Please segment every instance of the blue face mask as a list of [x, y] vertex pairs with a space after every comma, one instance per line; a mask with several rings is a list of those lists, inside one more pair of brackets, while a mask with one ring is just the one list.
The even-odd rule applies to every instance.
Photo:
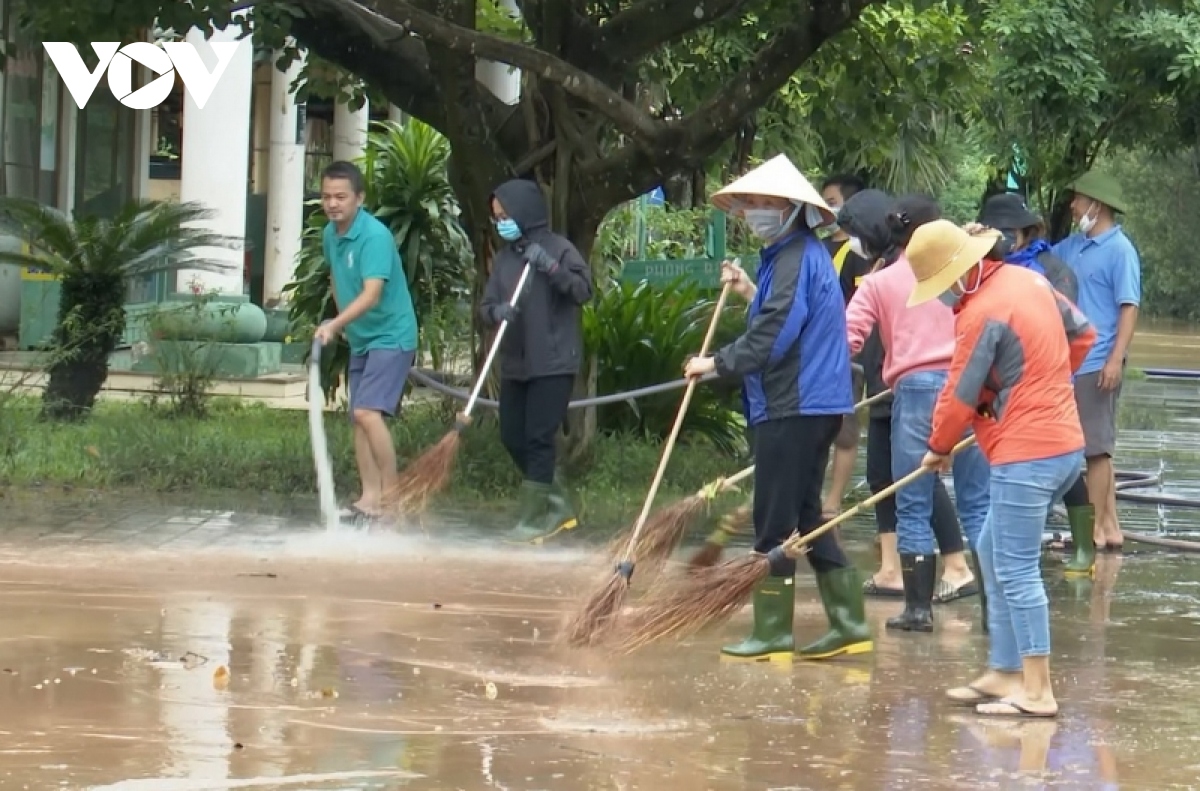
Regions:
[[497, 231], [501, 238], [507, 241], [512, 242], [521, 238], [521, 231], [516, 221], [510, 218], [506, 218], [497, 222], [496, 225]]
[[948, 307], [953, 308], [961, 301], [961, 295], [954, 293], [951, 289], [938, 295], [938, 300]]

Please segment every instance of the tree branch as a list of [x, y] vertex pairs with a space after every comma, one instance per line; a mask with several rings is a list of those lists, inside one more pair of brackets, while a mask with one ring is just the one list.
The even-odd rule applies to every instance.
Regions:
[[590, 74], [558, 58], [529, 46], [452, 24], [403, 0], [302, 0], [307, 4], [318, 4], [346, 9], [362, 18], [360, 26], [377, 28], [377, 33], [384, 41], [393, 41], [411, 33], [451, 50], [502, 63], [533, 72], [542, 78], [558, 83], [567, 92], [594, 107], [612, 121], [617, 129], [644, 144], [652, 144], [660, 134], [661, 124]]
[[380, 36], [378, 30], [363, 25], [360, 20], [341, 9], [311, 0], [296, 0], [304, 14], [292, 19], [290, 31], [299, 43], [324, 59], [363, 78], [383, 92], [391, 103], [445, 133], [444, 102], [439, 89], [430, 72], [428, 55], [422, 42], [412, 37], [390, 38]]
[[685, 163], [692, 163], [711, 152], [723, 141], [732, 136], [745, 116], [765, 103], [818, 49], [823, 43], [845, 28], [861, 14], [874, 0], [811, 0], [800, 4], [795, 22], [781, 29], [755, 57], [752, 62], [722, 88], [682, 121], [683, 144], [677, 154]]
[[655, 49], [685, 36], [722, 18], [740, 11], [751, 0], [641, 0], [616, 15], [600, 29], [600, 46], [606, 56], [615, 63], [634, 63]]
[[676, 136], [671, 145], [661, 145], [654, 152], [627, 146], [600, 161], [581, 168], [581, 176], [590, 181], [596, 204], [610, 206], [631, 199], [683, 169], [698, 166], [724, 142], [734, 136], [744, 119], [767, 101], [817, 50], [821, 44], [845, 28], [861, 14], [862, 10], [878, 0], [806, 0], [798, 12], [796, 21], [777, 32], [753, 60], [719, 91], [681, 121], [669, 123], [666, 139]]

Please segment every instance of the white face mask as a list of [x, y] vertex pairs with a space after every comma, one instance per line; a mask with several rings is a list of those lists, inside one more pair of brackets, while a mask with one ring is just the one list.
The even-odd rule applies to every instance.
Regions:
[[951, 308], [955, 307], [961, 300], [963, 296], [974, 293], [978, 290], [982, 282], [982, 275], [983, 261], [981, 260], [975, 266], [979, 271], [979, 275], [973, 287], [968, 288], [966, 284], [970, 278], [970, 271], [955, 281], [954, 285], [959, 290], [956, 292], [953, 287], [949, 289], [938, 296], [939, 301]]
[[1078, 227], [1086, 236], [1095, 226], [1099, 216], [1091, 214], [1093, 209], [1098, 209], [1098, 205], [1094, 200], [1086, 213], [1078, 220]]
[[861, 239], [857, 237], [850, 237], [849, 244], [850, 251], [860, 258], [868, 259], [869, 257], [863, 246]]
[[771, 241], [780, 236], [786, 229], [790, 228], [800, 210], [801, 206], [797, 205], [790, 210], [762, 209], [746, 209], [743, 213], [743, 218], [756, 236], [765, 241]]
[[816, 229], [826, 224], [826, 220], [822, 212], [817, 206], [810, 204], [805, 204], [805, 221], [807, 226], [811, 229]]

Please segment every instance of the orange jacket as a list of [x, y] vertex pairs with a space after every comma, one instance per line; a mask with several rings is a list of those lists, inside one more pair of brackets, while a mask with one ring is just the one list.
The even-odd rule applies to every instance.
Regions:
[[981, 448], [992, 465], [1044, 459], [1083, 449], [1084, 439], [1075, 402], [1072, 375], [1082, 363], [1095, 340], [1097, 331], [1069, 300], [1054, 290], [1044, 277], [1028, 269], [985, 260], [978, 290], [964, 296], [955, 310], [956, 343], [948, 380], [935, 409], [929, 446], [932, 452], [945, 455], [973, 427]]

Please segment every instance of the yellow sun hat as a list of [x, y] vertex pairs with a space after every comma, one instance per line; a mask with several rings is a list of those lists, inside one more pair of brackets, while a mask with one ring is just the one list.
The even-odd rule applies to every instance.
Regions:
[[981, 260], [1002, 237], [1000, 231], [988, 230], [974, 235], [950, 221], [942, 219], [925, 224], [915, 230], [905, 250], [907, 259], [916, 277], [917, 282], [906, 305], [913, 307], [937, 298], [941, 294], [949, 290], [953, 284]]

